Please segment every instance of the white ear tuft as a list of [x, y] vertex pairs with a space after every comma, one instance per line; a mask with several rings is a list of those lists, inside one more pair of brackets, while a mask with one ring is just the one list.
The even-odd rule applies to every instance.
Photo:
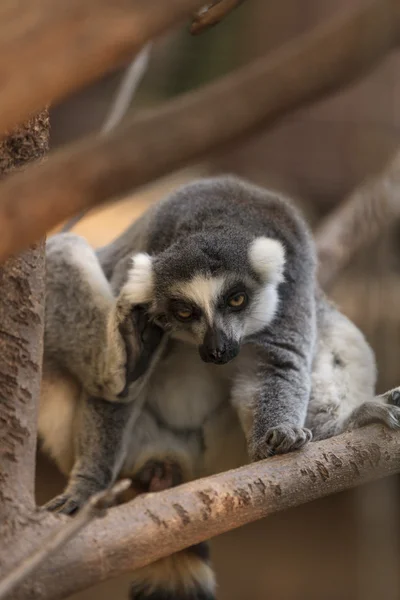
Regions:
[[254, 270], [265, 282], [276, 283], [282, 282], [285, 262], [285, 252], [282, 243], [274, 239], [265, 237], [257, 237], [251, 244], [249, 250], [249, 260], [251, 265]]
[[139, 253], [132, 258], [133, 265], [128, 274], [128, 279], [124, 287], [124, 294], [128, 300], [133, 304], [149, 303], [153, 298], [153, 290], [154, 286], [152, 264], [152, 259], [147, 253]]

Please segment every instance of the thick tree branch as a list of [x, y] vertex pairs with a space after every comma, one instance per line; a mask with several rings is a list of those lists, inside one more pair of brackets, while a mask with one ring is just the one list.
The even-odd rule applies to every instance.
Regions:
[[9, 0], [2, 0], [0, 7], [0, 79], [2, 83], [0, 99], [0, 132], [10, 131], [14, 126], [45, 106], [59, 100], [116, 67], [132, 59], [144, 44], [172, 26], [187, 18], [202, 5], [201, 0], [147, 0], [71, 0], [32, 0], [23, 4]]
[[25, 600], [35, 588], [35, 600], [58, 600], [98, 582], [133, 570], [186, 547], [279, 511], [305, 503], [330, 494], [354, 487], [366, 481], [400, 472], [400, 434], [388, 430], [380, 426], [371, 426], [320, 442], [312, 443], [302, 451], [281, 457], [276, 457], [215, 476], [203, 479], [163, 492], [141, 496], [128, 504], [112, 509], [102, 521], [92, 523], [77, 537], [70, 541], [61, 552], [44, 564], [26, 584], [14, 591], [13, 600]]
[[[39, 243], [19, 256], [9, 259], [0, 270], [0, 482], [0, 538], [4, 539], [3, 526], [11, 526], [11, 513], [17, 513], [22, 506], [33, 508], [36, 438], [37, 404], [40, 386], [43, 324], [44, 276], [44, 253], [43, 244]], [[34, 159], [38, 159], [46, 152], [48, 145], [48, 113], [43, 113], [18, 129], [0, 144], [0, 177]]]
[[398, 43], [400, 35], [400, 5], [398, 0], [371, 0], [361, 6], [334, 19], [286, 46], [273, 55], [257, 61], [246, 68], [198, 91], [182, 97], [153, 112], [146, 112], [101, 140], [93, 139], [56, 154], [43, 166], [9, 179], [0, 186], [0, 260], [22, 248], [68, 217], [111, 198], [118, 196], [205, 155], [211, 151], [275, 121], [292, 110], [310, 101], [315, 100], [352, 81], [370, 69]]
[[10, 573], [0, 583], [0, 600], [4, 598], [13, 591], [16, 586], [19, 585], [47, 559], [52, 556], [72, 538], [76, 535], [93, 520], [99, 517], [104, 517], [106, 511], [115, 501], [119, 495], [131, 486], [131, 481], [128, 479], [117, 482], [110, 490], [106, 490], [93, 496], [80, 512], [73, 519], [69, 519], [61, 527], [58, 532], [52, 534], [41, 544], [39, 548], [23, 561]]
[[365, 245], [370, 245], [383, 231], [400, 218], [400, 152], [399, 151], [382, 173], [359, 187], [325, 219], [316, 231], [316, 239], [320, 264], [319, 271], [320, 282], [325, 289], [334, 281], [339, 271], [345, 267], [356, 253]]

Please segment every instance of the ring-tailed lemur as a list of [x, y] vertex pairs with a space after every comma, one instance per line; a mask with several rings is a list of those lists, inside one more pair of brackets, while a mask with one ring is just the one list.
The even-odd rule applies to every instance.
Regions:
[[[374, 400], [375, 367], [373, 354], [359, 330], [324, 298], [316, 283], [314, 245], [305, 223], [291, 204], [274, 194], [233, 178], [217, 178], [189, 184], [151, 208], [114, 243], [95, 253], [82, 238], [69, 234], [57, 235], [47, 241], [47, 293], [44, 374], [39, 426], [44, 445], [70, 479], [65, 492], [49, 503], [48, 508], [71, 514], [93, 493], [111, 484], [119, 475], [132, 477], [133, 493], [163, 489], [220, 468], [216, 459], [227, 456], [227, 440], [240, 422], [252, 461], [300, 448], [309, 440], [329, 437], [349, 428], [379, 420], [396, 429], [400, 424], [400, 409], [393, 405], [400, 394], [388, 394]], [[137, 600], [203, 600], [215, 598], [215, 584], [204, 543], [136, 572], [131, 597]]]

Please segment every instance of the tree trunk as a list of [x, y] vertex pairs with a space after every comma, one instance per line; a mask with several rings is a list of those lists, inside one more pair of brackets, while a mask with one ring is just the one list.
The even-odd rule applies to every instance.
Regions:
[[[10, 259], [0, 267], [0, 482], [0, 539], [5, 540], [24, 519], [24, 514], [34, 507], [34, 468], [36, 444], [37, 403], [40, 388], [43, 329], [44, 289], [44, 243], [39, 242], [23, 253]], [[47, 110], [16, 130], [0, 143], [0, 177], [4, 177], [10, 172], [42, 157], [48, 151], [49, 125]], [[0, 566], [2, 561], [0, 548]]]

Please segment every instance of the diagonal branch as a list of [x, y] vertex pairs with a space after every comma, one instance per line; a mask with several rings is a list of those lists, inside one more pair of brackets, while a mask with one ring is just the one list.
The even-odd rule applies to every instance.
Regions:
[[214, 476], [195, 481], [164, 492], [144, 495], [127, 504], [110, 510], [101, 523], [94, 522], [38, 570], [35, 575], [14, 593], [13, 600], [23, 600], [34, 593], [36, 600], [58, 600], [101, 581], [136, 569], [191, 545], [271, 514], [359, 485], [363, 482], [400, 472], [400, 434], [375, 425], [326, 440], [309, 444], [304, 450], [289, 455], [273, 458]]
[[349, 83], [370, 69], [399, 43], [400, 35], [400, 3], [396, 0], [371, 0], [355, 9], [345, 13], [285, 46], [279, 51], [211, 85], [173, 101], [160, 109], [142, 114], [101, 140], [92, 139], [55, 154], [46, 164], [9, 179], [0, 186], [0, 260], [24, 247], [67, 218], [85, 209], [126, 193], [136, 186], [140, 186], [206, 155], [212, 151], [276, 121], [280, 117], [310, 101], [314, 101]]
[[131, 482], [128, 478], [117, 483], [110, 490], [106, 490], [93, 496], [76, 517], [67, 520], [56, 533], [51, 533], [49, 537], [41, 543], [39, 548], [23, 561], [2, 580], [0, 582], [0, 600], [6, 597], [32, 573], [45, 561], [90, 523], [90, 522], [99, 517], [104, 517], [106, 511], [115, 501], [120, 494], [131, 486]]
[[352, 258], [363, 246], [371, 244], [383, 231], [400, 218], [400, 150], [382, 173], [359, 187], [325, 219], [316, 231], [316, 240], [320, 264], [319, 269], [319, 279], [325, 290], [334, 281], [340, 270], [346, 266]]
[[3, 0], [0, 4], [0, 79], [2, 83], [0, 99], [0, 132], [9, 131], [19, 122], [51, 103], [55, 102], [131, 59], [145, 43], [187, 18], [203, 4], [201, 0], [147, 0], [59, 0], [31, 0], [26, 3]]

